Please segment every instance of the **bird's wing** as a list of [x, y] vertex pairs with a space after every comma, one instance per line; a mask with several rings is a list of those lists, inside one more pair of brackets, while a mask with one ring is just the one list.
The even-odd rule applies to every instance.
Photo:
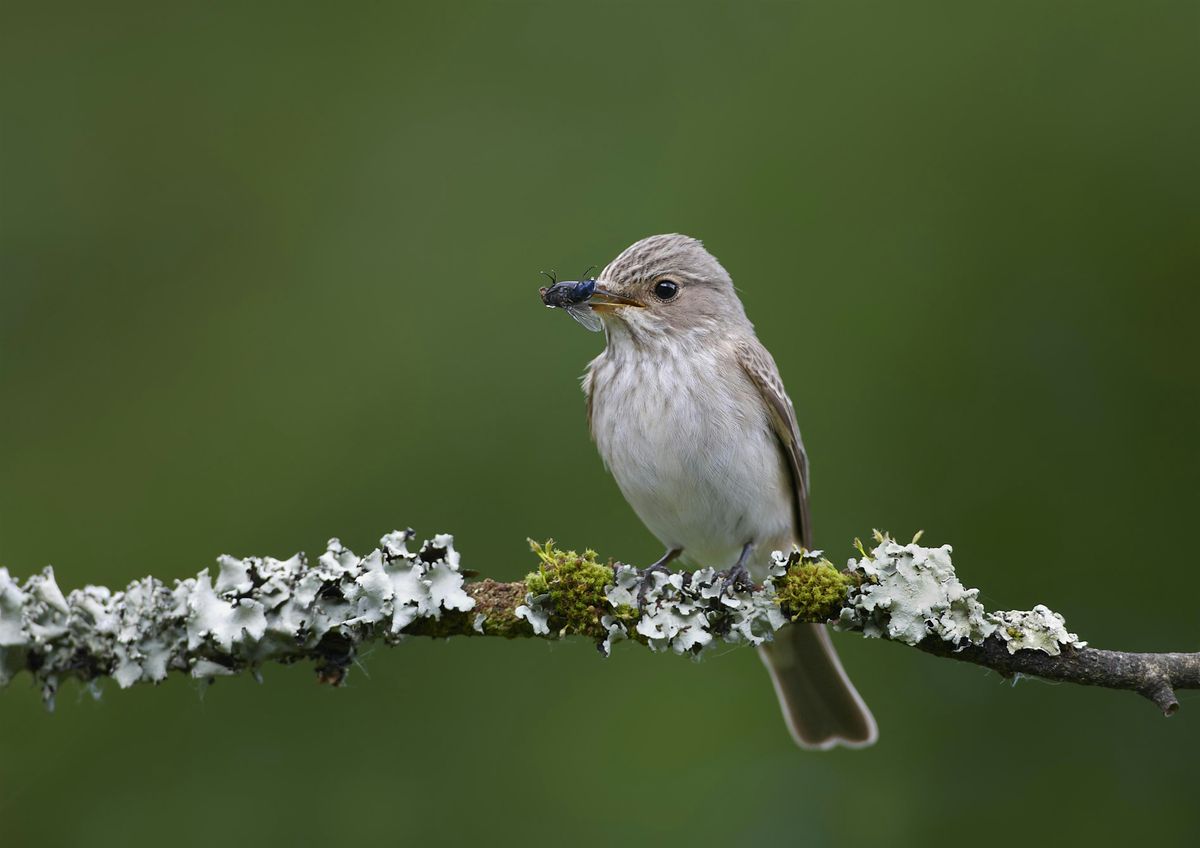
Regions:
[[594, 440], [595, 436], [593, 426], [594, 390], [594, 386], [593, 371], [594, 363], [590, 363], [588, 368], [581, 381], [581, 387], [586, 396], [586, 406], [587, 422], [589, 430]]
[[810, 549], [813, 542], [809, 503], [809, 472], [807, 455], [799, 431], [793, 406], [785, 390], [776, 365], [769, 352], [755, 339], [740, 342], [736, 350], [737, 360], [764, 401], [773, 430], [785, 455], [790, 472], [795, 496], [794, 507], [800, 543]]

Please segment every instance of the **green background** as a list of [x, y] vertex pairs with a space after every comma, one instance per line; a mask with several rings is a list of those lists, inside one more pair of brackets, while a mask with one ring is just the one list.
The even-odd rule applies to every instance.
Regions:
[[[22, 576], [52, 562], [64, 587], [193, 574], [220, 553], [288, 555], [336, 536], [362, 552], [393, 527], [454, 532], [466, 567], [511, 580], [530, 568], [527, 535], [644, 563], [658, 554], [589, 445], [577, 378], [603, 342], [536, 301], [540, 268], [576, 274], [651, 232], [701, 236], [731, 272], [795, 399], [813, 465], [818, 541], [840, 561], [875, 527], [954, 544], [960, 572], [993, 609], [1049, 604], [1092, 644], [1134, 650], [1198, 650], [1195, 553], [1200, 365], [1195, 343], [1200, 255], [1200, 8], [1193, 3], [1040, 3], [252, 5], [2, 4], [0, 19], [0, 562]], [[1170, 721], [1130, 694], [1020, 682], [883, 643], [836, 636], [843, 658], [881, 723], [882, 741], [870, 751], [809, 754], [792, 749], [755, 653], [730, 649], [697, 664], [624, 646], [607, 663], [585, 642], [418, 641], [368, 655], [342, 691], [316, 686], [310, 667], [267, 668], [265, 685], [234, 678], [206, 690], [184, 678], [92, 699], [68, 685], [48, 715], [24, 675], [0, 695], [0, 842], [15, 846], [250, 843], [675, 844], [1004, 844], [1053, 836], [1100, 844], [1157, 836], [1176, 845], [1195, 836], [1200, 694]]]

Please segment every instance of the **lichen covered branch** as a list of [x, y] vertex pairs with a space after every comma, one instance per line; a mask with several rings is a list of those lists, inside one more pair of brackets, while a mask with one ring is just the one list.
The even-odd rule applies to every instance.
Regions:
[[838, 629], [915, 646], [928, 653], [981, 665], [1007, 676], [1021, 675], [1138, 692], [1170, 714], [1179, 708], [1175, 690], [1200, 688], [1200, 653], [1143, 654], [1092, 649], [1066, 630], [1063, 617], [1040, 605], [1028, 611], [988, 612], [954, 572], [949, 546], [902, 545], [879, 533], [872, 551], [859, 544], [859, 555], [840, 571], [818, 552], [777, 553], [761, 586], [733, 588], [713, 569], [651, 574], [643, 602], [637, 598], [644, 574], [622, 563], [601, 563], [592, 550], [582, 554], [534, 544], [537, 568], [519, 582], [467, 581], [451, 536], [439, 535], [409, 552], [412, 530], [388, 534], [370, 554], [358, 556], [333, 539], [314, 565], [300, 553], [289, 559], [220, 557], [215, 577], [207, 570], [170, 586], [148, 576], [118, 592], [90, 585], [63, 595], [50, 568], [19, 583], [0, 567], [0, 687], [24, 669], [38, 682], [49, 705], [63, 679], [76, 678], [95, 691], [99, 680], [109, 676], [123, 688], [139, 682], [160, 682], [173, 670], [203, 679], [257, 670], [268, 662], [312, 661], [322, 681], [340, 684], [361, 647], [374, 641], [393, 645], [411, 636], [586, 637], [607, 657], [615, 641], [632, 640], [652, 649], [699, 657], [720, 644], [761, 645], [789, 621], [828, 622]]

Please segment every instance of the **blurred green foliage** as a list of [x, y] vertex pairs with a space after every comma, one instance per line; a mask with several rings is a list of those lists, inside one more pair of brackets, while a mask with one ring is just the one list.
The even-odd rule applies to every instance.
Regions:
[[[1200, 365], [1194, 349], [1200, 262], [1200, 9], [1195, 2], [835, 3], [55, 4], [0, 3], [0, 562], [22, 575], [53, 562], [64, 587], [193, 574], [220, 553], [287, 555], [336, 535], [358, 550], [396, 526], [455, 533], [467, 568], [513, 580], [535, 567], [526, 536], [644, 563], [658, 554], [589, 445], [576, 379], [602, 342], [537, 303], [538, 270], [554, 266], [571, 276], [650, 232], [680, 231], [701, 237], [730, 270], [795, 399], [813, 463], [817, 537], [837, 562], [873, 527], [954, 543], [960, 572], [992, 608], [1050, 604], [1095, 645], [1132, 649], [1196, 649], [1200, 575], [1190, 561], [1197, 497]], [[938, 833], [977, 845], [1004, 845], [1024, 831], [1096, 844], [1193, 838], [1200, 695], [1168, 722], [1133, 696], [1000, 678], [894, 646], [838, 636], [843, 656], [883, 728], [874, 750], [813, 755], [791, 749], [758, 658], [744, 649], [695, 664], [623, 646], [603, 662], [588, 643], [419, 642], [369, 655], [341, 692], [315, 686], [310, 668], [268, 668], [265, 682], [226, 680], [204, 693], [186, 679], [89, 700], [70, 688], [50, 716], [20, 679], [0, 696], [0, 840], [6, 845], [306, 844], [381, 841], [714, 844], [925, 845]]]

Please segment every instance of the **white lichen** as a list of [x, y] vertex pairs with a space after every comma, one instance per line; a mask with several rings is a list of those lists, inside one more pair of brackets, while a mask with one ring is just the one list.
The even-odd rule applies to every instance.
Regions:
[[977, 599], [979, 589], [966, 589], [955, 574], [949, 545], [929, 549], [914, 542], [903, 546], [890, 538], [880, 535], [876, 546], [869, 554], [849, 561], [847, 571], [861, 578], [861, 585], [852, 590], [836, 624], [838, 629], [863, 631], [864, 636], [893, 639], [913, 646], [930, 636], [956, 645], [979, 644], [996, 632], [1007, 641], [1010, 653], [1025, 647], [1057, 655], [1063, 645], [1085, 646], [1076, 635], [1065, 630], [1063, 617], [1040, 605], [1032, 611], [988, 613]]
[[[22, 669], [31, 671], [51, 705], [61, 678], [76, 677], [92, 688], [97, 678], [110, 675], [123, 689], [139, 682], [160, 683], [173, 669], [203, 679], [257, 669], [267, 661], [317, 660], [323, 679], [339, 682], [359, 645], [373, 639], [398, 642], [414, 623], [472, 610], [476, 601], [465, 591], [459, 556], [449, 535], [437, 535], [410, 553], [411, 529], [385, 535], [377, 548], [361, 558], [334, 538], [312, 566], [301, 553], [287, 559], [220, 556], [214, 577], [208, 570], [169, 586], [148, 576], [117, 592], [91, 585], [63, 595], [50, 567], [20, 583], [0, 567], [0, 686]], [[849, 591], [835, 626], [913, 645], [933, 637], [957, 646], [978, 645], [993, 635], [1004, 641], [1010, 654], [1026, 648], [1056, 655], [1066, 646], [1086, 645], [1065, 628], [1064, 618], [1041, 605], [1030, 611], [985, 612], [976, 589], [965, 588], [955, 574], [949, 546], [902, 545], [881, 534], [875, 549], [849, 561], [847, 573], [858, 579]], [[602, 630], [597, 646], [606, 657], [617, 640], [642, 640], [654, 651], [700, 656], [722, 644], [762, 645], [787, 623], [775, 586], [793, 565], [823, 563], [820, 553], [776, 553], [762, 586], [735, 590], [724, 575], [710, 568], [672, 573], [653, 572], [642, 593], [642, 571], [618, 564], [596, 610]], [[534, 634], [552, 638], [580, 630], [569, 625], [552, 634], [553, 592], [528, 592], [513, 614], [528, 623]], [[484, 633], [487, 618], [481, 611], [470, 622], [474, 632]], [[512, 635], [500, 624], [492, 635]]]
[[514, 613], [517, 618], [523, 619], [529, 623], [535, 635], [546, 635], [550, 634], [549, 619], [552, 612], [549, 593], [535, 594], [529, 591], [525, 596], [525, 603], [516, 607]]
[[628, 631], [620, 621], [613, 615], [606, 614], [601, 617], [601, 625], [606, 631], [606, 636], [596, 645], [604, 657], [610, 657], [613, 644], [624, 639], [628, 638]]
[[993, 613], [992, 617], [998, 626], [997, 631], [1001, 638], [1005, 640], [1009, 653], [1013, 654], [1022, 649], [1039, 650], [1051, 655], [1060, 655], [1062, 645], [1085, 646], [1086, 642], [1079, 640], [1077, 635], [1066, 630], [1064, 617], [1042, 605], [1037, 605], [1030, 611], [1005, 611]]
[[40, 681], [46, 701], [51, 705], [61, 677], [74, 676], [86, 680], [109, 674], [123, 688], [139, 682], [160, 682], [173, 669], [203, 679], [255, 669], [263, 662], [315, 655], [334, 665], [347, 665], [354, 646], [370, 638], [399, 639], [413, 622], [423, 618], [439, 619], [445, 611], [469, 611], [476, 602], [466, 593], [452, 536], [442, 534], [424, 542], [415, 554], [406, 549], [412, 530], [389, 533], [375, 550], [360, 558], [334, 538], [313, 567], [301, 553], [289, 559], [219, 557], [215, 582], [207, 569], [170, 587], [150, 576], [134, 582], [119, 592], [89, 585], [63, 596], [49, 567], [20, 584], [0, 567], [0, 686], [25, 667]]
[[[724, 575], [709, 568], [689, 572], [653, 573], [647, 586], [635, 630], [653, 650], [698, 656], [715, 644], [764, 644], [787, 621], [775, 599], [773, 580], [784, 572], [774, 567], [760, 590], [733, 590]], [[621, 564], [615, 571], [613, 585], [606, 590], [606, 598], [613, 609], [637, 606], [642, 575], [635, 569]], [[608, 654], [613, 643], [630, 636], [626, 626], [612, 614], [600, 619], [608, 634], [600, 644], [601, 653]]]

